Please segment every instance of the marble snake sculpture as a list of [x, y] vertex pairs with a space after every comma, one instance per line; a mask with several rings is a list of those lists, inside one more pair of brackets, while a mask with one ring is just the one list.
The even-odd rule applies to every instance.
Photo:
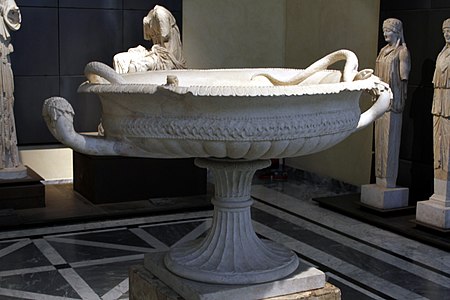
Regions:
[[265, 73], [257, 74], [252, 77], [252, 79], [258, 76], [262, 76], [267, 78], [272, 84], [276, 86], [293, 85], [297, 85], [301, 83], [309, 77], [319, 71], [324, 70], [331, 65], [337, 62], [345, 59], [346, 61], [343, 72], [342, 81], [347, 82], [351, 82], [355, 80], [362, 80], [367, 78], [371, 76], [374, 70], [369, 69], [365, 69], [358, 72], [358, 60], [355, 54], [348, 50], [343, 49], [329, 54], [312, 64], [307, 68], [301, 72], [290, 79], [286, 80], [282, 80], [274, 78], [273, 76]]

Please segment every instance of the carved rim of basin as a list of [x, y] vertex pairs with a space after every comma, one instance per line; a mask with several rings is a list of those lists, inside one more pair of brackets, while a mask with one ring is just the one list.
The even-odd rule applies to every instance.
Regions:
[[[301, 69], [275, 68], [214, 69], [188, 69], [162, 70], [138, 73], [123, 74], [109, 73], [114, 71], [102, 63], [93, 62], [88, 64], [85, 73], [89, 80], [81, 85], [78, 90], [80, 92], [101, 94], [102, 93], [117, 93], [121, 94], [136, 93], [154, 94], [160, 92], [171, 92], [178, 95], [189, 94], [200, 97], [210, 96], [227, 97], [225, 96], [249, 97], [292, 96], [337, 94], [343, 91], [359, 91], [376, 89], [381, 82], [374, 76], [347, 82], [341, 81], [327, 82], [327, 75], [331, 81], [337, 74], [340, 78], [341, 72], [336, 70], [321, 70], [316, 72], [323, 77], [321, 82], [314, 82], [313, 76], [297, 85], [273, 85], [266, 76], [274, 73], [284, 77], [306, 71]], [[233, 80], [217, 81], [207, 82], [209, 77], [229, 77], [237, 75]], [[167, 80], [174, 80], [170, 78], [184, 78], [186, 82], [167, 84]], [[188, 80], [188, 78], [198, 76], [198, 80]], [[108, 80], [103, 77], [97, 74], [103, 74]], [[248, 82], [238, 82], [243, 79]], [[242, 79], [238, 78], [241, 73]], [[156, 76], [146, 76], [152, 74]]]
[[[80, 86], [79, 91], [98, 94], [102, 103], [102, 119], [105, 136], [98, 139], [77, 134], [71, 125], [74, 115], [73, 110], [68, 102], [58, 97], [50, 98], [45, 103], [43, 113], [50, 130], [61, 142], [80, 152], [95, 155], [117, 155], [158, 158], [207, 157], [242, 159], [249, 160], [300, 156], [324, 150], [338, 143], [355, 131], [363, 128], [387, 110], [391, 96], [390, 88], [367, 70], [358, 72], [356, 55], [347, 50], [341, 50], [327, 56], [304, 70], [286, 69], [173, 70], [120, 75], [106, 65], [96, 62], [87, 65], [85, 73], [89, 81]], [[359, 98], [363, 91], [376, 95], [378, 99], [369, 110], [361, 114], [359, 106]], [[341, 72], [325, 70], [327, 66], [343, 58], [348, 59], [341, 78]]]

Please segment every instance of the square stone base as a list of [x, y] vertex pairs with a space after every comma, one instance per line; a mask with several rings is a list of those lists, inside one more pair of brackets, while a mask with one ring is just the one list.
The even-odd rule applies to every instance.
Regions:
[[45, 207], [45, 186], [42, 182], [43, 178], [35, 172], [30, 167], [25, 167], [26, 175], [25, 177], [8, 179], [0, 179], [0, 209], [24, 209]]
[[361, 203], [362, 203], [370, 207], [381, 209], [392, 209], [404, 207], [408, 206], [409, 193], [409, 189], [402, 187], [390, 188], [386, 188], [376, 184], [371, 184], [367, 185], [361, 185]]
[[416, 216], [416, 220], [421, 223], [444, 229], [450, 229], [450, 207], [446, 207], [442, 201], [433, 200], [433, 195], [429, 200], [425, 201], [421, 201], [417, 202]]
[[[184, 299], [155, 276], [141, 264], [137, 266], [132, 266], [129, 271], [129, 294], [130, 300], [180, 300]], [[341, 293], [338, 288], [326, 282], [324, 287], [317, 289], [269, 298], [262, 298], [268, 300], [304, 300], [308, 299], [321, 300], [341, 300]], [[256, 299], [251, 295], [247, 294], [239, 297], [230, 298], [226, 295], [222, 295], [223, 299], [231, 299], [235, 300], [246, 299]], [[189, 299], [205, 299], [200, 295], [195, 298], [186, 298]]]
[[[191, 299], [214, 300], [231, 299], [235, 300], [242, 299], [268, 299], [272, 297], [276, 299], [310, 299], [340, 299], [340, 294], [339, 289], [328, 286], [326, 292], [324, 290], [326, 282], [325, 274], [318, 269], [301, 264], [297, 270], [285, 278], [272, 282], [249, 285], [239, 285], [209, 284], [186, 279], [178, 276], [169, 271], [164, 264], [164, 256], [167, 252], [161, 252], [157, 253], [150, 253], [145, 256], [144, 266], [135, 267], [130, 270], [130, 299], [134, 300], [141, 299]], [[161, 286], [167, 285], [172, 294], [169, 298], [156, 298], [168, 287], [162, 288]], [[322, 298], [326, 295], [333, 295], [332, 298]], [[299, 297], [291, 297], [292, 294], [299, 294]], [[159, 284], [154, 283], [156, 278]], [[288, 295], [288, 298], [279, 297]], [[317, 295], [322, 295], [321, 298], [317, 298]], [[148, 295], [156, 295], [151, 298]], [[312, 294], [313, 290], [318, 290]]]

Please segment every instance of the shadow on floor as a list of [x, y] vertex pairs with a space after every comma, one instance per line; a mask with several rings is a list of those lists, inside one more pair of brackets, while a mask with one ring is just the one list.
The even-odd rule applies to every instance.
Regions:
[[203, 195], [184, 197], [160, 198], [155, 198], [137, 201], [129, 201], [101, 204], [94, 204], [73, 190], [73, 186], [70, 182], [65, 184], [51, 184], [45, 186], [45, 198], [46, 206], [41, 208], [19, 209], [6, 209], [0, 210], [0, 229], [24, 228], [44, 225], [46, 226], [76, 223], [88, 221], [95, 221], [147, 215], [154, 215], [172, 212], [185, 212], [211, 209], [210, 194], [211, 189], [209, 186], [207, 195]]

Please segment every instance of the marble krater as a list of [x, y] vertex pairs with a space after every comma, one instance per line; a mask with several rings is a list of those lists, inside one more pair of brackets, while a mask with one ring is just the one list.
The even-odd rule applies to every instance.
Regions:
[[[215, 193], [212, 201], [214, 208], [212, 226], [205, 237], [174, 246], [167, 253], [150, 253], [145, 256], [144, 266], [185, 299], [241, 299], [279, 296], [297, 292], [324, 288], [327, 279], [322, 271], [302, 264], [295, 253], [286, 246], [259, 237], [253, 227], [250, 208], [253, 202], [250, 196], [253, 175], [256, 170], [269, 166], [271, 158], [294, 157], [313, 153], [327, 149], [340, 142], [354, 132], [366, 127], [387, 110], [392, 96], [388, 85], [372, 74], [371, 70], [357, 71], [358, 61], [355, 54], [347, 50], [339, 50], [320, 59], [305, 70], [285, 69], [165, 70], [120, 74], [104, 64], [96, 62], [87, 65], [85, 71], [88, 81], [79, 86], [79, 92], [96, 93], [102, 102], [103, 137], [95, 138], [77, 133], [73, 126], [74, 110], [64, 98], [52, 97], [44, 102], [43, 115], [49, 129], [58, 140], [79, 152], [94, 155], [116, 155], [161, 158], [183, 158], [194, 157], [196, 165], [208, 169], [214, 174]], [[362, 113], [359, 104], [360, 96], [364, 91], [377, 98], [371, 108]], [[343, 72], [326, 68], [339, 60], [346, 60]]]

